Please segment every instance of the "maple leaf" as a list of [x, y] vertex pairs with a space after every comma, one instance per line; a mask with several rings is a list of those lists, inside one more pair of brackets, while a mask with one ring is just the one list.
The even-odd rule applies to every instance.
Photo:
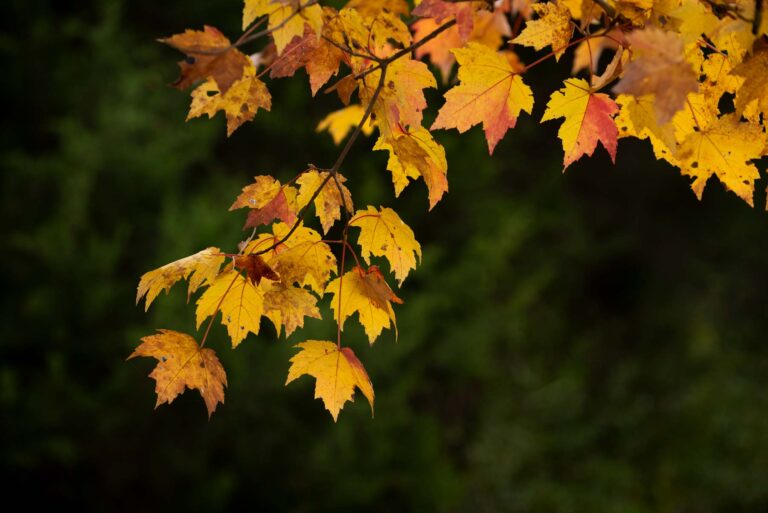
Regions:
[[[389, 135], [396, 131], [400, 131], [407, 127], [416, 127], [421, 125], [422, 111], [428, 106], [423, 93], [423, 89], [437, 86], [436, 80], [425, 63], [407, 58], [400, 58], [387, 67], [385, 85], [377, 99], [372, 112], [372, 119], [379, 128], [383, 135]], [[360, 81], [359, 97], [363, 106], [367, 107], [372, 97], [380, 78], [381, 71], [375, 71]]]
[[265, 260], [279, 275], [282, 283], [289, 285], [296, 283], [302, 286], [308, 286], [318, 294], [322, 294], [332, 274], [336, 269], [336, 259], [329, 247], [322, 239], [319, 233], [300, 224], [292, 235], [282, 243], [278, 244], [288, 233], [291, 227], [282, 223], [275, 223], [272, 228], [273, 234], [260, 234], [256, 240], [250, 242], [243, 251], [246, 254], [273, 248], [263, 255]]
[[389, 208], [381, 208], [380, 211], [369, 205], [366, 210], [359, 210], [349, 222], [349, 226], [359, 227], [361, 231], [357, 241], [361, 248], [361, 256], [370, 265], [370, 256], [383, 256], [388, 260], [391, 269], [401, 286], [409, 271], [416, 268], [417, 262], [416, 256], [420, 262], [422, 254], [421, 248], [409, 226], [405, 224], [395, 211]]
[[281, 330], [281, 326], [285, 326], [285, 333], [287, 338], [298, 328], [303, 326], [305, 317], [321, 319], [320, 312], [316, 305], [317, 299], [311, 292], [304, 288], [291, 286], [280, 283], [274, 283], [264, 293], [264, 314], [274, 325], [279, 338]]
[[268, 175], [255, 176], [254, 183], [243, 188], [241, 193], [230, 207], [230, 211], [246, 207], [252, 209], [249, 213], [245, 228], [256, 227], [262, 224], [269, 224], [276, 218], [292, 225], [296, 220], [296, 210], [295, 206], [297, 193], [296, 189], [287, 185], [283, 187], [279, 181]]
[[196, 88], [192, 93], [192, 100], [187, 120], [207, 114], [210, 119], [214, 117], [218, 111], [224, 111], [227, 121], [227, 136], [229, 136], [245, 122], [253, 120], [259, 108], [269, 111], [271, 107], [271, 96], [265, 84], [255, 76], [255, 67], [249, 62], [244, 71], [241, 78], [232, 84], [226, 91], [222, 93], [214, 80], [210, 79]]
[[[733, 70], [733, 66], [729, 57], [718, 53], [712, 53], [705, 58], [701, 65], [701, 70], [704, 80], [700, 86], [700, 93], [710, 102], [716, 105], [724, 93], [736, 93], [745, 81], [744, 77], [735, 74], [731, 74]], [[735, 98], [738, 106], [739, 99]]]
[[342, 330], [346, 319], [357, 312], [360, 322], [363, 326], [371, 344], [375, 341], [383, 329], [389, 328], [391, 320], [397, 337], [396, 318], [390, 302], [402, 304], [402, 300], [396, 296], [384, 279], [377, 266], [370, 266], [367, 270], [357, 267], [328, 284], [326, 292], [332, 294], [331, 307], [334, 313], [334, 317], [340, 325]]
[[234, 268], [245, 271], [248, 279], [252, 285], [259, 285], [262, 278], [276, 281], [280, 279], [278, 275], [274, 272], [261, 256], [254, 254], [243, 254], [234, 256]]
[[188, 292], [188, 297], [203, 285], [211, 283], [216, 277], [225, 258], [217, 247], [209, 247], [197, 253], [170, 263], [142, 275], [137, 289], [136, 304], [140, 301], [142, 297], [146, 295], [145, 306], [145, 312], [163, 289], [167, 293], [176, 282], [183, 279], [189, 279]]
[[300, 36], [304, 34], [305, 24], [309, 25], [318, 38], [323, 25], [323, 9], [317, 4], [307, 5], [305, 1], [303, 6], [300, 0], [245, 0], [242, 27], [244, 31], [257, 17], [268, 15], [268, 28], [271, 32], [278, 55], [282, 53], [285, 48], [295, 36]]
[[181, 70], [179, 78], [171, 85], [180, 89], [185, 89], [197, 82], [210, 77], [222, 93], [226, 93], [233, 84], [242, 78], [245, 68], [251, 65], [250, 59], [244, 54], [231, 46], [230, 41], [218, 29], [205, 25], [203, 31], [187, 30], [183, 33], [158, 40], [188, 55], [186, 59], [179, 62]]
[[157, 358], [158, 363], [149, 376], [156, 381], [157, 407], [164, 403], [170, 403], [187, 388], [197, 389], [204, 400], [210, 417], [217, 407], [218, 403], [224, 403], [224, 388], [227, 384], [226, 374], [214, 350], [207, 348], [201, 348], [192, 336], [171, 330], [160, 329], [158, 334], [142, 337], [142, 342], [127, 359], [141, 356]]
[[474, 12], [476, 8], [476, 3], [471, 1], [458, 3], [441, 0], [422, 0], [412, 13], [417, 16], [434, 19], [435, 22], [439, 23], [451, 18], [455, 19], [458, 33], [462, 41], [466, 42], [469, 38], [473, 31], [474, 25]]
[[766, 145], [766, 134], [759, 125], [747, 122], [741, 122], [738, 115], [734, 113], [707, 122], [700, 120], [699, 122], [707, 126], [693, 132], [679, 145], [677, 156], [683, 174], [694, 177], [691, 187], [700, 200], [707, 181], [714, 173], [724, 185], [751, 206], [753, 206], [754, 181], [759, 178], [759, 173], [755, 165], [748, 162], [760, 157]]
[[571, 14], [567, 7], [560, 3], [549, 2], [533, 4], [533, 9], [540, 19], [527, 21], [525, 29], [511, 42], [525, 46], [530, 46], [537, 50], [541, 50], [547, 46], [552, 46], [557, 61], [562, 55], [570, 42], [573, 32], [573, 26], [571, 22]]
[[[467, 42], [462, 39], [457, 26], [452, 26], [416, 49], [415, 54], [417, 60], [428, 55], [431, 62], [440, 69], [443, 82], [447, 83], [453, 66], [455, 62], [455, 58], [451, 50], [462, 46]], [[511, 31], [507, 19], [503, 12], [499, 11], [490, 12], [482, 10], [474, 12], [473, 30], [468, 40], [487, 46], [492, 49], [497, 49], [502, 42], [504, 37], [510, 37]], [[412, 25], [415, 40], [421, 40], [425, 38], [440, 26], [434, 19], [425, 18], [416, 21]]]
[[[347, 135], [352, 130], [359, 124], [363, 117], [365, 112], [362, 106], [358, 105], [350, 105], [339, 110], [332, 112], [320, 121], [316, 128], [317, 132], [327, 130], [330, 134], [335, 144], [338, 145]], [[362, 127], [362, 133], [367, 136], [373, 133], [374, 129], [370, 117]]]
[[553, 93], [541, 121], [564, 117], [565, 120], [557, 133], [562, 142], [564, 151], [564, 169], [584, 155], [592, 155], [599, 140], [615, 162], [618, 131], [613, 118], [618, 112], [617, 104], [607, 95], [600, 93], [593, 93], [588, 83], [582, 79], [566, 79], [564, 88]]
[[305, 67], [309, 78], [311, 91], [313, 96], [330, 78], [338, 73], [339, 66], [344, 56], [341, 50], [323, 38], [318, 38], [312, 29], [306, 24], [303, 37], [293, 39], [271, 65], [270, 77], [275, 78], [292, 77], [298, 69]]
[[436, 119], [431, 128], [456, 128], [462, 133], [482, 122], [488, 144], [490, 154], [509, 128], [513, 128], [521, 111], [531, 112], [533, 105], [533, 98], [531, 90], [524, 82], [505, 56], [477, 43], [468, 43], [467, 47], [452, 50], [459, 64], [458, 77], [461, 83], [445, 93], [446, 102], [440, 110]]
[[327, 341], [309, 340], [296, 345], [302, 350], [291, 358], [291, 365], [285, 385], [304, 375], [310, 375], [316, 379], [315, 398], [322, 399], [325, 407], [337, 422], [338, 415], [345, 402], [353, 400], [355, 387], [365, 396], [373, 410], [375, 396], [372, 384], [362, 364], [350, 348], [337, 346], [334, 342]]
[[761, 48], [743, 62], [731, 70], [730, 74], [745, 78], [743, 83], [736, 93], [735, 104], [738, 112], [744, 112], [750, 117], [754, 117], [754, 113], [762, 113], [764, 117], [768, 115], [768, 80], [766, 76], [768, 69], [768, 48]]
[[634, 58], [627, 64], [620, 82], [612, 89], [616, 92], [641, 96], [654, 93], [654, 105], [659, 124], [664, 124], [672, 119], [673, 115], [684, 107], [688, 93], [698, 91], [699, 84], [697, 76], [689, 62], [685, 60], [683, 40], [677, 35], [654, 27], [649, 27], [643, 30], [630, 33], [626, 37], [632, 47]]
[[447, 164], [444, 148], [435, 141], [431, 133], [422, 127], [416, 129], [406, 132], [393, 133], [390, 137], [381, 136], [372, 149], [376, 150], [387, 150], [390, 154], [386, 169], [391, 170], [396, 197], [409, 184], [410, 180], [422, 176], [427, 186], [429, 199], [430, 211], [448, 190], [447, 175]]
[[307, 170], [296, 180], [299, 185], [298, 204], [307, 205], [314, 194], [325, 181], [325, 184], [315, 198], [313, 203], [318, 217], [326, 234], [336, 221], [340, 219], [342, 209], [352, 211], [353, 207], [352, 198], [350, 192], [343, 184], [346, 180], [341, 174], [337, 173], [336, 178], [340, 186], [341, 193], [333, 179], [326, 181], [329, 173], [325, 171]]
[[206, 318], [221, 312], [223, 323], [226, 327], [234, 349], [251, 332], [258, 335], [260, 324], [260, 318], [264, 311], [264, 292], [235, 270], [229, 270], [221, 273], [197, 301], [196, 322], [198, 329]]
[[395, 45], [405, 47], [411, 43], [411, 35], [408, 28], [398, 15], [388, 11], [381, 11], [374, 15], [366, 15], [354, 8], [344, 8], [334, 17], [329, 19], [327, 23], [327, 30], [324, 34], [337, 44], [359, 55], [355, 56], [348, 56], [349, 64], [356, 75], [375, 62], [361, 55], [367, 55], [384, 58], [395, 51]]
[[673, 155], [677, 147], [674, 124], [670, 123], [663, 125], [659, 124], [655, 111], [653, 95], [648, 95], [637, 97], [630, 95], [619, 95], [616, 101], [620, 108], [619, 115], [614, 119], [618, 129], [619, 137], [636, 137], [642, 139], [647, 139], [651, 142], [654, 153], [658, 159], [665, 159], [674, 165], [678, 165]]

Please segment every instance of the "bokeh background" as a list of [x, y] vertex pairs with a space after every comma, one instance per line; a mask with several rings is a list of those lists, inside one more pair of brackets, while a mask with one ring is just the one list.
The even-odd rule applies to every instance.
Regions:
[[208, 422], [201, 397], [191, 392], [155, 411], [151, 359], [124, 361], [141, 337], [160, 327], [195, 332], [182, 284], [158, 300], [147, 315], [133, 301], [141, 273], [211, 245], [233, 249], [242, 236], [243, 213], [226, 211], [239, 189], [260, 173], [289, 179], [310, 162], [329, 166], [338, 151], [327, 134], [314, 133], [316, 123], [339, 104], [331, 94], [311, 99], [304, 75], [273, 83], [274, 108], [226, 139], [223, 119], [184, 121], [189, 95], [170, 89], [179, 56], [154, 40], [208, 22], [235, 36], [239, 33], [240, 2], [117, 0], [71, 2], [8, 0], [0, 18], [3, 110], [0, 139], [1, 167], [0, 471], [3, 495], [27, 505], [78, 506], [84, 511], [183, 511], [390, 512], [756, 512], [768, 510], [768, 269], [768, 218], [760, 191], [753, 210], [713, 180], [699, 203], [677, 171], [655, 160], [647, 143], [621, 141], [615, 167], [602, 149], [562, 173], [557, 123], [537, 124], [547, 97], [569, 70], [569, 59], [540, 66], [526, 77], [536, 91], [536, 113], [522, 118], [489, 159], [481, 131], [437, 133], [448, 152], [450, 193], [428, 214], [424, 183], [415, 183], [395, 200], [382, 152], [370, 152], [371, 140], [359, 140], [343, 167], [358, 205], [393, 205], [413, 227], [424, 248], [423, 264], [398, 291], [406, 303], [397, 309], [400, 339], [387, 332], [371, 349], [360, 331], [349, 327], [344, 336], [368, 368], [377, 390], [376, 419], [361, 399], [345, 408], [337, 425], [313, 396], [312, 378], [283, 387], [294, 342], [334, 335], [332, 323], [313, 321], [289, 340], [277, 340], [270, 325], [232, 352], [218, 323], [210, 339], [229, 373], [226, 403]]

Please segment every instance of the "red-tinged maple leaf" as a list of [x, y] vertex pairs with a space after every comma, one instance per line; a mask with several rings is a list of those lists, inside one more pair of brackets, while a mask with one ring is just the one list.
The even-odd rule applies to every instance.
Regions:
[[216, 354], [212, 349], [200, 347], [193, 337], [186, 334], [170, 330], [159, 330], [159, 334], [143, 337], [142, 342], [128, 358], [129, 359], [140, 356], [152, 357], [158, 360], [158, 364], [149, 376], [156, 381], [157, 406], [164, 403], [170, 403], [187, 388], [198, 390], [205, 402], [210, 417], [219, 403], [224, 403], [224, 388], [227, 384], [226, 374]]
[[290, 224], [295, 222], [296, 218], [296, 213], [289, 207], [284, 190], [280, 190], [272, 200], [263, 208], [249, 211], [248, 216], [244, 225], [244, 229], [254, 228], [263, 225], [267, 225], [278, 218]]
[[237, 49], [232, 47], [230, 41], [218, 29], [205, 25], [203, 31], [189, 30], [160, 40], [160, 42], [167, 44], [187, 55], [186, 59], [179, 62], [181, 70], [179, 78], [171, 85], [180, 89], [185, 89], [197, 82], [209, 78], [215, 81], [221, 93], [226, 93], [231, 86], [242, 77], [245, 67], [251, 64], [249, 58]]
[[564, 82], [565, 87], [553, 93], [548, 103], [542, 121], [564, 117], [565, 119], [558, 133], [564, 147], [564, 169], [584, 155], [592, 155], [599, 140], [606, 149], [614, 162], [616, 155], [618, 131], [613, 118], [618, 112], [618, 105], [608, 96], [601, 93], [593, 93], [585, 79], [568, 79]]
[[298, 69], [305, 67], [309, 78], [313, 97], [317, 92], [330, 78], [338, 73], [340, 63], [344, 57], [344, 53], [338, 48], [323, 38], [318, 38], [310, 26], [306, 24], [304, 36], [300, 38], [296, 37], [288, 44], [283, 52], [273, 62], [270, 74], [272, 78], [292, 77]]
[[483, 45], [470, 42], [466, 47], [452, 50], [459, 64], [458, 77], [461, 83], [445, 93], [446, 102], [440, 110], [436, 119], [431, 128], [456, 128], [462, 133], [477, 124], [482, 123], [491, 155], [495, 147], [509, 128], [513, 128], [521, 111], [530, 113], [533, 107], [533, 95], [507, 57]]
[[230, 208], [230, 211], [241, 208], [247, 207], [252, 209], [249, 213], [244, 229], [256, 227], [263, 224], [269, 224], [277, 218], [289, 224], [293, 224], [296, 220], [295, 200], [297, 193], [296, 189], [288, 185], [282, 186], [279, 181], [267, 175], [256, 176], [254, 183], [245, 187]]
[[450, 18], [455, 18], [459, 35], [462, 41], [466, 43], [473, 31], [474, 21], [473, 15], [476, 8], [484, 3], [468, 1], [462, 2], [450, 2], [442, 0], [423, 0], [411, 13], [424, 18], [432, 18], [435, 22], [440, 23]]

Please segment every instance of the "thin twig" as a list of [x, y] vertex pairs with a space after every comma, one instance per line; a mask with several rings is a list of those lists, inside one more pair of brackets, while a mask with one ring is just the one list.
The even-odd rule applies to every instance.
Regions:
[[364, 115], [346, 144], [333, 166], [328, 170], [328, 174], [315, 191], [307, 203], [300, 211], [297, 220], [286, 235], [269, 247], [252, 254], [258, 255], [266, 253], [276, 248], [290, 238], [302, 222], [308, 208], [318, 196], [329, 180], [336, 174], [366, 122], [370, 116], [376, 101], [383, 88], [386, 74], [386, 66], [382, 71], [379, 81]]

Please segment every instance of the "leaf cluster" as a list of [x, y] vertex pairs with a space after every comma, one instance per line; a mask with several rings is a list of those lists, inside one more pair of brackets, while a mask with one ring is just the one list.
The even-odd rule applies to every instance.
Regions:
[[[313, 0], [244, 0], [243, 33], [234, 43], [214, 27], [188, 31], [160, 40], [185, 54], [176, 86], [183, 89], [194, 86], [188, 119], [225, 112], [228, 136], [273, 104], [266, 80], [293, 76], [300, 68], [306, 71], [312, 96], [323, 90], [336, 94], [343, 106], [320, 121], [317, 130], [329, 132], [337, 145], [346, 140], [335, 163], [326, 169], [312, 164], [284, 184], [268, 174], [259, 176], [239, 194], [229, 210], [247, 209], [245, 228], [253, 231], [234, 254], [211, 247], [143, 275], [136, 300], [144, 298], [147, 309], [159, 293], [181, 280], [189, 280], [188, 295], [204, 290], [195, 303], [198, 328], [209, 321], [199, 344], [190, 336], [166, 329], [145, 338], [133, 356], [152, 356], [160, 362], [151, 375], [157, 382], [158, 403], [169, 402], [186, 388], [199, 389], [211, 414], [223, 399], [226, 376], [214, 352], [205, 346], [212, 323], [220, 315], [234, 347], [260, 328], [262, 316], [287, 337], [304, 325], [305, 319], [323, 316], [317, 302], [328, 294], [337, 325], [336, 342], [309, 340], [297, 345], [299, 352], [292, 358], [287, 383], [305, 374], [316, 378], [315, 392], [335, 419], [357, 388], [374, 408], [374, 386], [352, 348], [341, 345], [344, 321], [356, 316], [372, 345], [386, 328], [397, 332], [394, 304], [403, 304], [373, 256], [385, 263], [399, 287], [421, 259], [421, 248], [412, 231], [394, 210], [385, 206], [357, 209], [341, 172], [345, 158], [360, 135], [376, 136], [372, 150], [386, 151], [395, 197], [414, 180], [424, 180], [430, 211], [448, 191], [446, 152], [432, 132], [451, 128], [463, 132], [482, 125], [490, 155], [521, 115], [536, 115], [538, 105], [524, 76], [544, 61], [572, 54], [573, 68], [542, 108], [541, 121], [562, 120], [559, 130], [564, 169], [602, 145], [614, 162], [620, 138], [648, 139], [655, 154], [692, 179], [691, 188], [700, 199], [712, 175], [751, 206], [759, 173], [754, 163], [768, 153], [768, 23], [763, 3], [745, 0], [723, 3], [712, 0], [629, 0], [471, 1], [421, 0], [413, 9], [403, 0], [352, 0], [338, 10]], [[439, 87], [430, 63], [448, 87], [433, 125], [424, 127], [425, 89]], [[526, 65], [514, 51], [522, 46], [546, 53]], [[262, 42], [258, 52], [248, 55], [240, 49], [253, 42]], [[358, 228], [357, 249], [349, 240], [351, 228]], [[318, 219], [319, 229], [309, 227], [311, 209]]]

